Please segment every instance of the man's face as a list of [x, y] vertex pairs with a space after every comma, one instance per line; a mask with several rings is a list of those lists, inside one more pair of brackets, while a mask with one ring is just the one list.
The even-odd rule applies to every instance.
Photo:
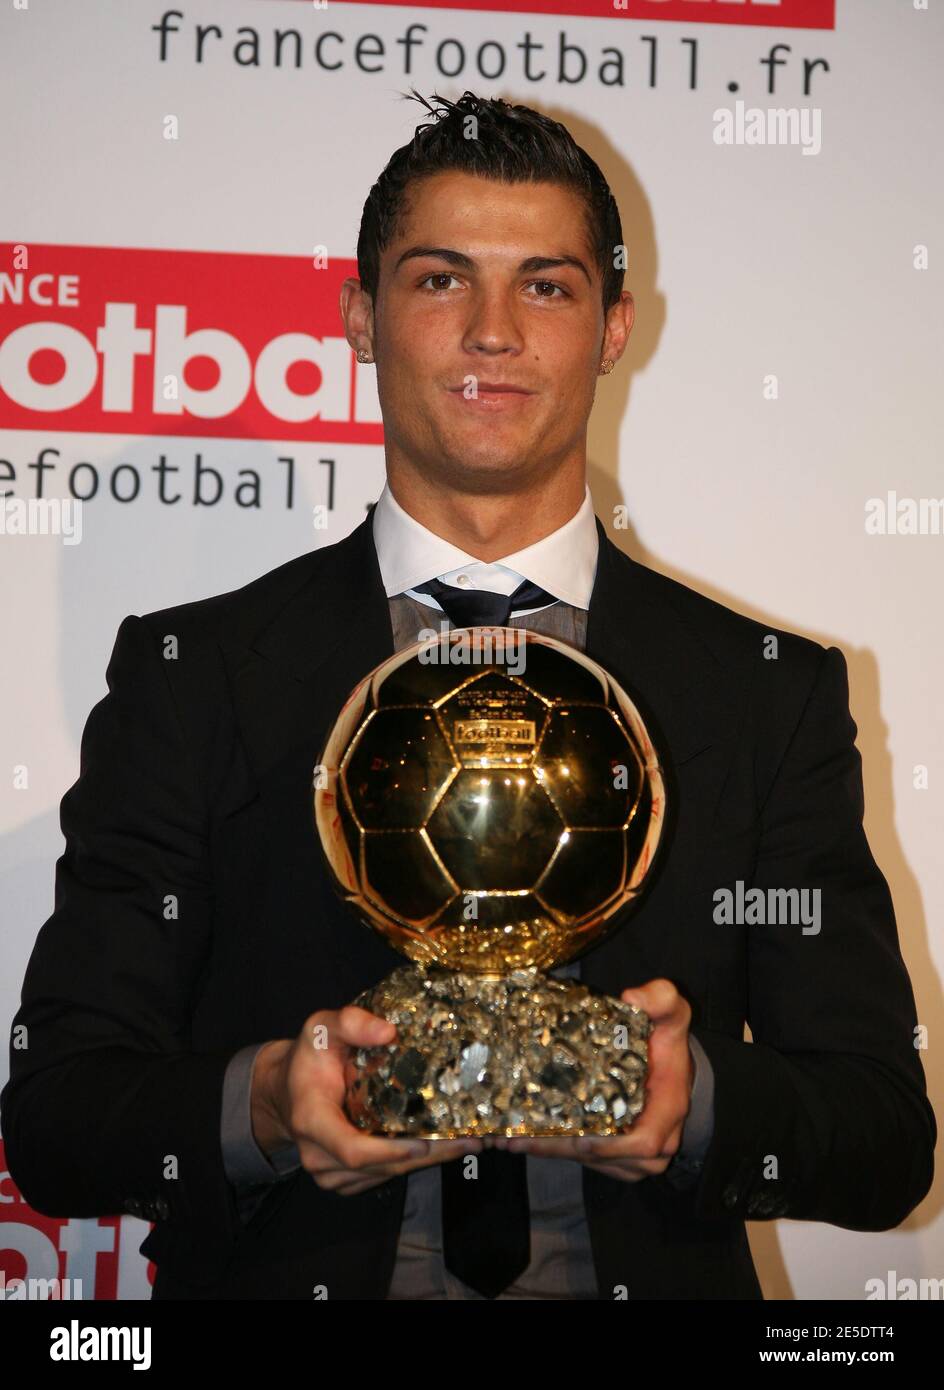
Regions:
[[[373, 347], [389, 464], [402, 460], [421, 475], [468, 492], [512, 491], [525, 480], [552, 475], [565, 460], [584, 456], [587, 425], [602, 356], [618, 357], [623, 344], [605, 343], [600, 275], [587, 245], [583, 204], [576, 194], [552, 184], [504, 184], [462, 173], [448, 172], [411, 184], [407, 193], [408, 210], [401, 233], [383, 253], [373, 321]], [[488, 385], [520, 387], [523, 393], [489, 394]], [[566, 257], [577, 263], [542, 264]]]

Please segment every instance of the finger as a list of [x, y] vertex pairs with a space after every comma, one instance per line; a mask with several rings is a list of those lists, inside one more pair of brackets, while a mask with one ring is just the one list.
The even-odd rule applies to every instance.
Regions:
[[624, 1142], [631, 1136], [625, 1135], [610, 1136], [585, 1136], [556, 1139], [552, 1138], [519, 1138], [508, 1141], [510, 1151], [527, 1153], [537, 1157], [568, 1158], [587, 1163], [592, 1157], [617, 1162], [630, 1158], [644, 1158], [651, 1145], [649, 1141], [637, 1139], [632, 1149]]
[[586, 1137], [574, 1139], [518, 1139], [520, 1147], [512, 1150], [528, 1153], [536, 1157], [553, 1157], [573, 1159], [608, 1175], [626, 1180], [631, 1173], [633, 1180], [663, 1172], [671, 1161], [671, 1157], [646, 1158], [628, 1155], [620, 1156], [620, 1141], [627, 1136]]
[[402, 1137], [392, 1137], [370, 1134], [353, 1125], [341, 1106], [326, 1096], [316, 1094], [311, 1097], [304, 1123], [298, 1127], [300, 1133], [308, 1136], [333, 1159], [339, 1169], [377, 1169], [384, 1165], [401, 1163], [412, 1158], [425, 1158], [429, 1151], [429, 1141]]
[[428, 1141], [428, 1151], [426, 1155], [407, 1159], [401, 1162], [388, 1163], [376, 1168], [372, 1165], [356, 1170], [360, 1173], [373, 1172], [386, 1177], [397, 1176], [422, 1168], [430, 1167], [456, 1159], [471, 1153], [479, 1153], [483, 1147], [480, 1139], [470, 1137], [453, 1140], [440, 1140]]
[[617, 1137], [621, 1146], [620, 1156], [651, 1156], [667, 1154], [671, 1157], [677, 1150], [690, 1107], [688, 1053], [687, 1044], [680, 1058], [676, 1053], [654, 1060], [646, 1083], [644, 1108], [628, 1133]]
[[665, 1030], [676, 1031], [683, 1023], [686, 1028], [691, 1016], [690, 1005], [670, 980], [660, 977], [643, 985], [625, 989], [620, 996], [623, 1001], [643, 1010], [648, 1014], [651, 1020]]
[[[360, 1176], [374, 1175], [384, 1179], [423, 1167], [449, 1161], [466, 1153], [478, 1153], [482, 1147], [481, 1138], [463, 1137], [452, 1140], [429, 1140], [385, 1137], [368, 1135], [350, 1125], [342, 1112], [336, 1128], [321, 1126], [319, 1143], [315, 1146], [320, 1152], [312, 1157], [317, 1171], [355, 1172]], [[333, 1134], [342, 1136], [332, 1140]]]
[[450, 1140], [443, 1139], [429, 1141], [429, 1153], [427, 1157], [416, 1161], [412, 1166], [425, 1167], [448, 1162], [467, 1154], [478, 1154], [483, 1150], [484, 1146], [481, 1138], [469, 1136]]
[[382, 1046], [387, 1045], [396, 1038], [397, 1030], [392, 1022], [359, 1006], [350, 1004], [337, 1011], [318, 1011], [309, 1021], [315, 1052], [343, 1053], [346, 1048]]
[[655, 1145], [653, 1152], [673, 1154], [681, 1138], [681, 1132], [690, 1109], [693, 1066], [691, 1057], [687, 1024], [678, 1029], [673, 1025], [660, 1023], [655, 1027], [649, 1041], [649, 1062], [645, 1085], [645, 1105], [628, 1134], [636, 1136], [635, 1141], [627, 1146], [626, 1153], [636, 1153], [650, 1145]]
[[[585, 1162], [610, 1162], [622, 1164], [628, 1161], [641, 1165], [649, 1164], [667, 1166], [675, 1155], [681, 1143], [682, 1122], [668, 1132], [652, 1127], [646, 1128], [638, 1121], [628, 1133], [612, 1136], [589, 1136], [577, 1142], [578, 1156]], [[662, 1171], [656, 1166], [651, 1171]]]

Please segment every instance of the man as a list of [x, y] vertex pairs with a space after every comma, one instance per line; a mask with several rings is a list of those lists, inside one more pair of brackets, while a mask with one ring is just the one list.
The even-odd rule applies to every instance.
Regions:
[[[58, 866], [56, 911], [40, 932], [26, 978], [1, 1114], [11, 1173], [37, 1210], [79, 1216], [133, 1210], [157, 1223], [141, 1248], [158, 1264], [155, 1298], [760, 1298], [743, 1219], [789, 1216], [871, 1231], [898, 1225], [930, 1189], [936, 1128], [914, 1042], [915, 1011], [888, 890], [863, 835], [861, 772], [841, 652], [755, 623], [623, 557], [593, 515], [586, 487], [586, 427], [597, 383], [623, 355], [635, 311], [615, 264], [623, 233], [603, 175], [563, 128], [534, 112], [466, 95], [393, 157], [367, 199], [358, 246], [360, 279], [345, 282], [341, 305], [348, 337], [361, 362], [375, 361], [385, 428], [387, 487], [372, 514], [344, 541], [294, 560], [238, 591], [122, 622], [108, 671], [109, 694], [90, 713], [79, 779], [61, 803], [66, 852]], [[361, 1134], [342, 1114], [345, 1063], [353, 1046], [390, 1042], [395, 1028], [349, 1003], [401, 959], [338, 904], [312, 840], [310, 774], [332, 721], [358, 678], [446, 615], [452, 623], [506, 622], [562, 635], [640, 693], [670, 755], [675, 823], [661, 869], [640, 911], [570, 968], [587, 984], [638, 1003], [654, 1018], [646, 1110], [627, 1135], [595, 1140], [408, 1141]], [[719, 889], [821, 893], [821, 929], [718, 919]], [[478, 1177], [463, 1177], [464, 1153], [477, 1154]], [[328, 1048], [312, 1046], [316, 1025], [327, 1027]]]

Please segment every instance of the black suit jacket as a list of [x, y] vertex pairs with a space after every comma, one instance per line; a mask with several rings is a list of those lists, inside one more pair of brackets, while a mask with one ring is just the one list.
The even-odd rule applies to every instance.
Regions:
[[[335, 899], [313, 834], [309, 779], [329, 726], [355, 682], [394, 649], [369, 517], [340, 543], [301, 556], [234, 592], [122, 621], [107, 672], [108, 693], [91, 711], [82, 741], [80, 777], [60, 805], [66, 849], [57, 866], [55, 910], [36, 940], [14, 1024], [27, 1026], [28, 1047], [11, 1047], [11, 1078], [0, 1099], [9, 1171], [38, 1212], [84, 1217], [132, 1210], [156, 1222], [141, 1250], [158, 1264], [155, 1298], [311, 1298], [319, 1285], [333, 1298], [384, 1298], [393, 1269], [406, 1177], [351, 1197], [321, 1190], [303, 1169], [275, 1185], [244, 1228], [221, 1162], [220, 1122], [223, 1075], [232, 1054], [244, 1044], [294, 1036], [315, 1008], [339, 1008], [402, 961]], [[764, 659], [766, 628], [623, 556], [597, 522], [601, 545], [588, 622], [587, 652], [634, 692], [671, 758], [669, 842], [642, 908], [582, 959], [584, 982], [614, 994], [660, 975], [674, 981], [692, 1005], [692, 1030], [713, 1062], [715, 1130], [698, 1185], [683, 1191], [666, 1174], [627, 1184], [583, 1168], [587, 1214], [602, 1299], [760, 1298], [743, 1220], [786, 1216], [870, 1231], [898, 1225], [930, 1189], [936, 1128], [914, 1039], [915, 1010], [888, 889], [863, 835], [861, 771], [842, 652], [780, 630], [778, 659]], [[715, 889], [745, 885], [822, 889], [822, 930], [715, 924]]]

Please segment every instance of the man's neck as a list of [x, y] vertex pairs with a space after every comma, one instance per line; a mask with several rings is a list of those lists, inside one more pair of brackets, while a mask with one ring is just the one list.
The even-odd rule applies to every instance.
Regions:
[[462, 493], [401, 471], [388, 469], [387, 484], [396, 502], [419, 523], [481, 561], [491, 563], [537, 542], [566, 524], [580, 510], [586, 491], [586, 477], [576, 473], [512, 493], [482, 494]]

